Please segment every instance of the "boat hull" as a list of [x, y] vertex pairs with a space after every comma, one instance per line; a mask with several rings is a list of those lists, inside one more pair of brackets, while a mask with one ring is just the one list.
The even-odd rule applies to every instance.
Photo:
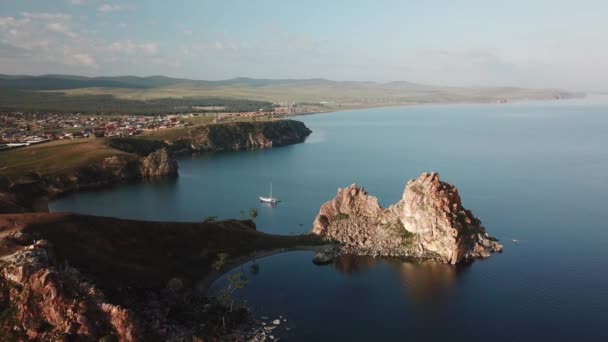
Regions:
[[259, 198], [260, 202], [266, 203], [275, 204], [279, 202], [278, 199], [269, 197], [264, 197], [260, 196]]

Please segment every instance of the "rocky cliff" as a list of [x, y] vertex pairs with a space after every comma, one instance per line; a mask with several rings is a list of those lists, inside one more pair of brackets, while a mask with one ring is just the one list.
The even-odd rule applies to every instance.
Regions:
[[174, 151], [183, 151], [198, 152], [207, 151], [240, 150], [258, 149], [276, 147], [303, 142], [307, 136], [313, 132], [301, 122], [293, 120], [277, 120], [275, 121], [267, 121], [235, 122], [198, 126], [184, 130], [184, 134], [176, 139], [169, 139], [166, 141]]
[[343, 253], [380, 256], [396, 256], [435, 260], [440, 262], [454, 264], [488, 256], [493, 252], [500, 252], [503, 247], [496, 240], [488, 235], [480, 221], [468, 210], [463, 207], [457, 190], [453, 185], [440, 181], [438, 173], [423, 173], [416, 179], [408, 181], [401, 200], [388, 208], [381, 208], [376, 198], [368, 195], [364, 189], [353, 184], [345, 189], [339, 189], [335, 198], [322, 205], [314, 222], [313, 233], [341, 244]]
[[151, 153], [147, 156], [140, 159], [138, 168], [140, 176], [144, 178], [157, 177], [176, 176], [178, 171], [178, 166], [177, 162], [170, 152], [165, 147], [159, 150]]
[[13, 183], [4, 184], [0, 189], [0, 213], [5, 213], [31, 211], [44, 211], [48, 199], [76, 191], [100, 188], [127, 181], [133, 181], [145, 178], [156, 177], [172, 177], [177, 176], [178, 168], [176, 160], [167, 149], [163, 148], [143, 157], [139, 157], [131, 154], [121, 153], [114, 155], [73, 170], [68, 170], [64, 173], [51, 175], [42, 175], [35, 173], [29, 174], [26, 180]]
[[[3, 311], [3, 318], [0, 323], [0, 333], [8, 339], [16, 339], [26, 335], [29, 340], [46, 341], [61, 341], [65, 340], [96, 341], [104, 338], [130, 342], [141, 340], [143, 334], [132, 312], [107, 302], [102, 292], [89, 282], [75, 269], [67, 265], [56, 267], [51, 263], [53, 256], [48, 241], [40, 240], [2, 259], [3, 266], [0, 271], [0, 307]], [[23, 240], [23, 233], [15, 236]]]

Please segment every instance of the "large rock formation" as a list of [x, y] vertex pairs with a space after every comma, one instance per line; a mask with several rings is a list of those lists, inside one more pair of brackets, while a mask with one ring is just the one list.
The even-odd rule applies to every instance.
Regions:
[[343, 253], [380, 256], [396, 256], [429, 259], [452, 264], [490, 256], [490, 252], [499, 252], [503, 247], [487, 234], [481, 222], [468, 210], [463, 207], [457, 190], [453, 185], [440, 181], [438, 173], [424, 173], [417, 178], [408, 182], [401, 200], [388, 208], [381, 208], [376, 198], [368, 195], [364, 189], [353, 184], [345, 189], [339, 189], [335, 198], [321, 206], [320, 211], [314, 222], [313, 233], [341, 244]]

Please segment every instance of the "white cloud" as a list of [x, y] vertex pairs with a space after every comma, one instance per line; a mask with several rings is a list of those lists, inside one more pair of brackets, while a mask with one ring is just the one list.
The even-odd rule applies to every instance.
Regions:
[[87, 54], [74, 54], [72, 57], [73, 62], [74, 62], [83, 66], [94, 68], [98, 68], [98, 66], [95, 60], [91, 55]]
[[111, 43], [107, 48], [108, 51], [115, 54], [119, 54], [127, 56], [142, 55], [154, 56], [158, 54], [160, 50], [159, 44], [154, 42], [140, 43], [136, 43], [129, 40], [124, 41], [119, 41]]
[[86, 3], [86, 0], [66, 0], [67, 3], [74, 5], [81, 5]]
[[58, 22], [52, 22], [48, 24], [47, 24], [46, 28], [51, 31], [54, 32], [61, 33], [71, 38], [73, 38], [77, 37], [77, 34], [72, 31], [68, 28], [66, 24]]
[[47, 20], [69, 20], [71, 19], [71, 15], [63, 13], [57, 13], [37, 12], [23, 12], [22, 15], [28, 21], [32, 19]]
[[104, 4], [99, 5], [97, 9], [99, 12], [106, 13], [115, 12], [120, 11], [125, 9], [123, 6], [116, 4], [102, 3]]
[[19, 26], [18, 22], [15, 18], [11, 17], [0, 17], [0, 29], [5, 29], [13, 27]]

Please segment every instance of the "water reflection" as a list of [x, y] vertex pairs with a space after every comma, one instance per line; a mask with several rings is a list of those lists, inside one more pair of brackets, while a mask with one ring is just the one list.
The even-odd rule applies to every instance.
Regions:
[[458, 276], [470, 266], [457, 266], [431, 262], [417, 263], [395, 258], [376, 258], [368, 256], [344, 255], [333, 261], [332, 265], [335, 269], [344, 274], [351, 275], [356, 275], [364, 273], [382, 265], [386, 265], [396, 273], [406, 295], [416, 304], [422, 304], [427, 305], [434, 302], [436, 303], [444, 300], [451, 290], [456, 284]]
[[390, 263], [398, 273], [408, 296], [416, 303], [422, 303], [426, 304], [430, 302], [441, 300], [449, 294], [456, 284], [458, 277], [470, 266], [457, 266], [432, 262], [420, 263], [411, 263], [402, 261]]
[[336, 269], [342, 273], [349, 275], [354, 275], [362, 273], [367, 271], [379, 265], [384, 259], [376, 258], [369, 256], [343, 255], [334, 260], [332, 264]]

